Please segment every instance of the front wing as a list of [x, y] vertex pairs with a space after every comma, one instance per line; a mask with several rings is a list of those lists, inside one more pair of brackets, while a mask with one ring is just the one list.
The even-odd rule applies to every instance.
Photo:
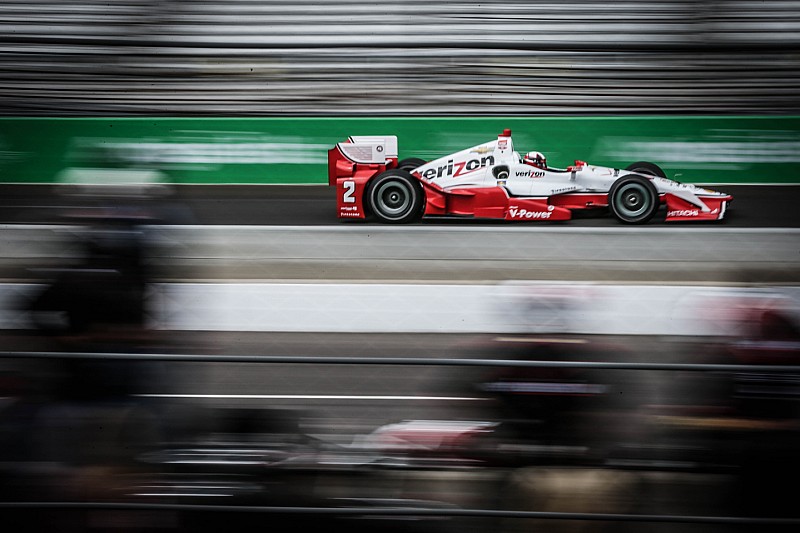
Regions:
[[662, 203], [665, 203], [667, 208], [666, 217], [666, 222], [695, 221], [710, 221], [721, 220], [725, 217], [728, 207], [732, 200], [732, 196], [728, 195], [708, 196], [699, 196], [698, 199], [704, 206], [699, 206], [673, 194], [667, 193], [662, 195]]

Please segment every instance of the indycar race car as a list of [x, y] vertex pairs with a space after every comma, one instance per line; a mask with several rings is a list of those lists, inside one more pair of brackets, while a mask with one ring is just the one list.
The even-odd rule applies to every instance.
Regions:
[[385, 223], [410, 223], [427, 216], [451, 216], [526, 221], [543, 220], [558, 221], [571, 219], [574, 210], [607, 209], [622, 223], [644, 224], [656, 214], [662, 204], [666, 204], [666, 221], [705, 221], [722, 220], [733, 197], [727, 194], [668, 179], [661, 168], [650, 162], [634, 162], [624, 170], [592, 165], [576, 160], [573, 165], [563, 169], [548, 167], [542, 153], [529, 152], [523, 158], [514, 148], [510, 130], [506, 129], [494, 140], [428, 162], [415, 158], [399, 160], [397, 136], [353, 136], [328, 151], [329, 185], [337, 187], [338, 217], [344, 219], [363, 219], [372, 217]]

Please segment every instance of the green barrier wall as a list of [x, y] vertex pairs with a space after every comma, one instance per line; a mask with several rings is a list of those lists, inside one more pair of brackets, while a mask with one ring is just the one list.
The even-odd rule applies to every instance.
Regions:
[[67, 171], [81, 169], [110, 169], [158, 170], [169, 182], [200, 184], [325, 184], [327, 149], [351, 135], [397, 134], [401, 157], [419, 157], [430, 159], [492, 139], [505, 128], [512, 128], [515, 148], [521, 152], [536, 150], [543, 152], [552, 166], [565, 167], [577, 159], [600, 165], [624, 167], [635, 161], [648, 160], [660, 164], [670, 177], [689, 183], [713, 184], [736, 183], [800, 183], [796, 168], [800, 158], [800, 117], [649, 117], [385, 118], [130, 118], [120, 119], [88, 118], [0, 118], [0, 183], [52, 183], [62, 180]]

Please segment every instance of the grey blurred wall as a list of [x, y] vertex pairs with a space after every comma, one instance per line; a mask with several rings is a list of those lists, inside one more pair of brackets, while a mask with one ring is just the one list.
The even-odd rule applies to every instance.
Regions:
[[229, 116], [358, 115], [768, 114], [800, 114], [800, 1], [684, 0], [551, 1], [485, 0], [480, 2], [427, 0], [316, 1], [234, 0], [63, 0], [7, 0], [0, 5], [0, 116], [206, 115]]

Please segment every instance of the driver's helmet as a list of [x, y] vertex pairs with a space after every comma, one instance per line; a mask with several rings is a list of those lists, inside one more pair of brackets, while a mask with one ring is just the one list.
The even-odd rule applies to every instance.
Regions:
[[536, 151], [532, 151], [525, 154], [522, 161], [526, 164], [534, 166], [542, 169], [546, 168], [546, 160], [545, 156], [541, 153]]

